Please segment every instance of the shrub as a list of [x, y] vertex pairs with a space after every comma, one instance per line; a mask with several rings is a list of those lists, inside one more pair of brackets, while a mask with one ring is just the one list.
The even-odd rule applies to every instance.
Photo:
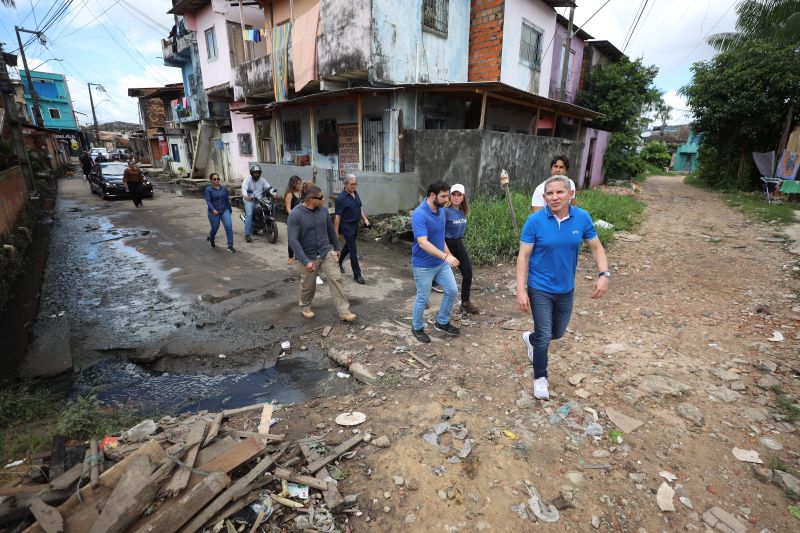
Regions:
[[645, 161], [651, 163], [659, 168], [663, 168], [669, 165], [671, 161], [671, 156], [665, 143], [661, 141], [653, 141], [646, 144], [640, 153], [640, 157]]

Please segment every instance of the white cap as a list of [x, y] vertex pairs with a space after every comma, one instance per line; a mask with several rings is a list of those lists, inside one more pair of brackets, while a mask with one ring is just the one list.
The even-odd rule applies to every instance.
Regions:
[[461, 194], [465, 194], [465, 187], [461, 184], [456, 184], [451, 187], [450, 192], [451, 194], [455, 192], [460, 192]]

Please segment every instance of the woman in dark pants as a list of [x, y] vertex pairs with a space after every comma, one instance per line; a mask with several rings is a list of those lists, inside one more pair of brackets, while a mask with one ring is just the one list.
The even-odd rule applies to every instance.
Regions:
[[129, 161], [128, 166], [125, 170], [123, 176], [123, 182], [127, 187], [134, 205], [138, 208], [142, 206], [142, 200], [144, 193], [143, 187], [144, 177], [142, 171], [136, 167], [134, 161]]
[[233, 232], [231, 215], [232, 213], [232, 207], [227, 188], [221, 185], [219, 174], [213, 172], [210, 177], [211, 184], [205, 188], [204, 195], [207, 204], [210, 227], [210, 231], [206, 238], [211, 248], [215, 248], [215, 237], [221, 221], [225, 230], [227, 239], [227, 250], [230, 252], [235, 252], [233, 244]]
[[[301, 191], [303, 184], [302, 179], [296, 175], [290, 177], [284, 196], [285, 210], [286, 208], [287, 216], [295, 207], [301, 203]], [[288, 245], [288, 263], [292, 264], [296, 262], [292, 248]]]
[[444, 209], [446, 217], [445, 242], [449, 251], [459, 262], [459, 269], [462, 275], [461, 304], [460, 309], [461, 313], [479, 314], [479, 309], [471, 303], [470, 298], [473, 273], [470, 258], [463, 241], [463, 236], [466, 228], [467, 218], [469, 211], [468, 203], [465, 194], [465, 187], [461, 184], [454, 184], [450, 190], [450, 199]]

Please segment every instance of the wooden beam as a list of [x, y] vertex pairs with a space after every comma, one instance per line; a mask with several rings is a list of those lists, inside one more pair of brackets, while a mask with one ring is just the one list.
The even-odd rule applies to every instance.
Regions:
[[577, 122], [576, 141], [579, 141], [580, 137], [580, 133], [582, 122], [579, 118]]
[[314, 474], [331, 462], [337, 459], [343, 454], [363, 441], [363, 435], [357, 434], [352, 437], [341, 444], [334, 449], [325, 456], [309, 464], [304, 470], [307, 472]]
[[549, 108], [545, 106], [520, 99], [493, 93], [487, 93], [491, 98], [518, 105], [529, 108], [536, 109], [540, 108], [547, 111], [555, 112], [555, 108]]
[[328, 490], [328, 483], [320, 480], [314, 477], [298, 474], [295, 472], [285, 468], [276, 468], [274, 474], [276, 478], [302, 484], [307, 485], [310, 487], [323, 491]]
[[133, 523], [150, 504], [154, 498], [159, 487], [151, 486], [151, 476], [158, 463], [154, 462], [147, 455], [137, 455], [132, 460], [103, 507], [90, 529], [90, 533], [101, 533], [113, 531], [125, 531], [129, 525]]
[[556, 128], [558, 116], [558, 112], [556, 111], [554, 114], [553, 122], [553, 126], [551, 130], [551, 137], [554, 137], [555, 135]]
[[63, 518], [58, 510], [48, 505], [38, 498], [31, 501], [30, 510], [36, 519], [38, 524], [48, 533], [63, 533], [64, 523]]
[[183, 465], [174, 475], [167, 485], [161, 490], [161, 495], [165, 497], [171, 497], [176, 495], [182, 491], [186, 487], [192, 472], [191, 471], [195, 464], [195, 460], [205, 433], [206, 425], [206, 421], [202, 418], [198, 418], [193, 425], [186, 439], [186, 454], [183, 460]]
[[[199, 470], [206, 472], [219, 472], [228, 473], [239, 466], [249, 461], [264, 452], [265, 446], [264, 442], [260, 439], [256, 437], [251, 437], [240, 442], [229, 450], [206, 463], [199, 466]], [[202, 480], [203, 475], [193, 472], [189, 479], [188, 486], [192, 487]]]
[[275, 164], [282, 164], [281, 151], [281, 137], [282, 139], [281, 130], [282, 124], [280, 118], [280, 111], [276, 109], [273, 113], [273, 127], [272, 138], [274, 139], [275, 151]]
[[315, 106], [313, 102], [309, 104], [309, 110], [310, 132], [311, 137], [310, 142], [310, 163], [312, 166], [316, 165], [317, 142], [315, 133], [316, 119]]
[[480, 118], [479, 129], [483, 130], [485, 127], [486, 112], [487, 108], [488, 91], [483, 91], [482, 94], [481, 113]]
[[540, 119], [540, 114], [541, 108], [537, 107], [535, 122], [535, 126], [534, 128], [533, 135], [538, 136], [539, 125]]
[[358, 139], [358, 149], [359, 159], [358, 170], [363, 171], [363, 127], [362, 123], [363, 119], [363, 112], [362, 95], [358, 93], [357, 98], [357, 105]]

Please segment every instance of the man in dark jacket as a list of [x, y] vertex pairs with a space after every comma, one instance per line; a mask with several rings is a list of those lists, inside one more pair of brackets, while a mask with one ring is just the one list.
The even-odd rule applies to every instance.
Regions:
[[79, 161], [86, 179], [88, 179], [92, 169], [94, 165], [92, 158], [89, 151], [84, 151], [84, 153], [79, 157]]
[[353, 174], [348, 174], [344, 181], [344, 189], [335, 200], [335, 214], [334, 227], [338, 236], [340, 230], [345, 240], [345, 244], [340, 254], [339, 263], [340, 272], [344, 272], [343, 262], [349, 253], [352, 272], [355, 281], [360, 284], [365, 284], [358, 259], [357, 246], [357, 240], [359, 223], [362, 219], [365, 225], [369, 227], [369, 222], [357, 191], [357, 177]]
[[315, 294], [317, 272], [322, 272], [326, 277], [340, 319], [347, 322], [353, 322], [358, 317], [349, 310], [349, 303], [341, 284], [341, 275], [338, 267], [339, 249], [339, 241], [327, 210], [322, 208], [324, 198], [320, 187], [312, 186], [307, 189], [303, 203], [292, 209], [287, 220], [288, 241], [298, 262], [301, 274], [300, 293], [300, 303], [302, 315], [306, 318], [315, 318], [315, 313], [310, 309]]

